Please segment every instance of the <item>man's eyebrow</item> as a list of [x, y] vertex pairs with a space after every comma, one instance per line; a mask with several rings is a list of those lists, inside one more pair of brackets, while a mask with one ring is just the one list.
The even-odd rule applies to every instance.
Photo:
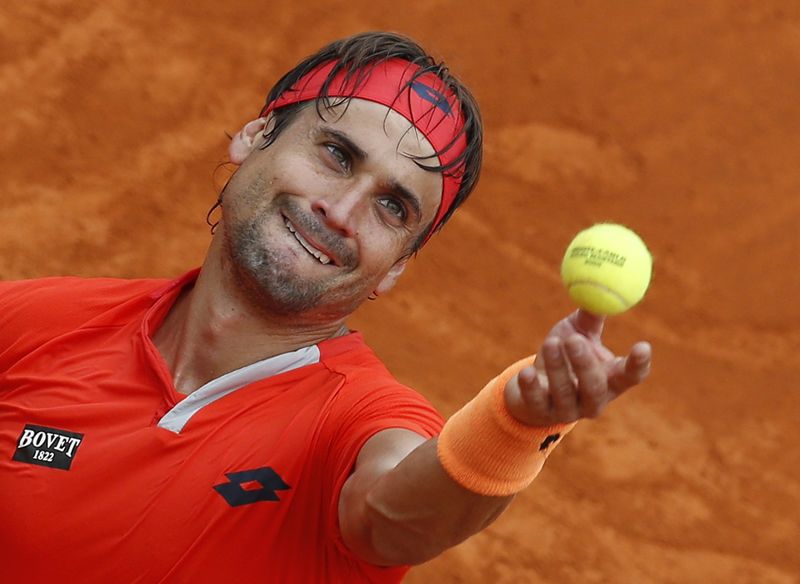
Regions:
[[402, 199], [410, 208], [417, 221], [421, 220], [422, 213], [420, 200], [414, 193], [398, 182], [393, 180], [387, 185], [391, 193]]
[[[408, 205], [418, 222], [422, 215], [422, 211], [420, 199], [414, 192], [395, 180], [391, 180], [387, 185], [389, 191], [396, 196], [401, 199]], [[321, 133], [337, 141], [348, 150], [349, 150], [354, 157], [360, 161], [364, 161], [368, 158], [368, 154], [361, 148], [345, 133], [329, 127], [321, 127]]]
[[358, 159], [362, 161], [367, 159], [368, 156], [366, 152], [357, 145], [347, 134], [331, 128], [323, 127], [321, 129], [321, 133], [340, 142], [347, 149]]

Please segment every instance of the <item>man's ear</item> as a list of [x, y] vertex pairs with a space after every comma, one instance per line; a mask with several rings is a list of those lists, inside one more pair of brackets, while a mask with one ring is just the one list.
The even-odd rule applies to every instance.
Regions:
[[249, 122], [238, 132], [233, 137], [229, 145], [229, 158], [231, 162], [237, 165], [241, 165], [247, 157], [260, 142], [268, 121], [267, 118], [259, 118]]
[[387, 274], [381, 281], [375, 289], [374, 294], [379, 295], [384, 294], [393, 288], [396, 282], [405, 269], [409, 258], [403, 258], [399, 260], [392, 266]]

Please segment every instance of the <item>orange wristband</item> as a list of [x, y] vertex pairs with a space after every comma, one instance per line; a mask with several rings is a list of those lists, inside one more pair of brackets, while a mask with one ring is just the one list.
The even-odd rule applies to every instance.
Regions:
[[447, 421], [438, 439], [437, 453], [442, 466], [451, 478], [467, 489], [483, 495], [506, 496], [518, 492], [530, 484], [539, 473], [546, 458], [563, 436], [573, 428], [575, 423], [541, 427], [528, 426], [515, 419], [508, 411], [505, 404], [504, 390], [508, 381], [522, 369], [533, 363], [534, 357], [528, 357], [512, 365], [491, 381], [474, 398]]

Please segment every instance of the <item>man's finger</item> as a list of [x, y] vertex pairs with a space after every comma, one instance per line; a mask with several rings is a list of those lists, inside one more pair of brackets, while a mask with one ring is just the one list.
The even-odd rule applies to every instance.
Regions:
[[576, 331], [593, 340], [599, 338], [602, 334], [606, 317], [593, 314], [583, 309], [578, 309], [571, 317], [573, 320], [573, 325]]
[[652, 362], [652, 349], [649, 343], [641, 342], [633, 346], [628, 356], [617, 360], [613, 365], [609, 373], [608, 380], [609, 389], [614, 393], [616, 397], [628, 389], [642, 382], [649, 374]]
[[551, 406], [549, 392], [546, 375], [538, 371], [534, 368], [528, 368], [519, 374], [520, 383], [523, 391], [523, 397], [528, 407], [538, 415], [542, 416], [550, 414]]
[[546, 340], [542, 347], [548, 382], [550, 398], [554, 417], [558, 422], [565, 422], [574, 421], [578, 416], [578, 410], [576, 386], [569, 363], [566, 357], [563, 341], [553, 338]]
[[606, 372], [604, 367], [592, 351], [588, 343], [582, 338], [577, 336], [569, 338], [566, 344], [567, 352], [574, 372], [577, 378], [577, 384], [579, 407], [581, 417], [593, 418], [597, 416], [609, 400]]
[[509, 410], [515, 418], [532, 426], [545, 426], [553, 424], [552, 413], [546, 375], [533, 367], [528, 366], [521, 371], [508, 382], [506, 394], [506, 403]]

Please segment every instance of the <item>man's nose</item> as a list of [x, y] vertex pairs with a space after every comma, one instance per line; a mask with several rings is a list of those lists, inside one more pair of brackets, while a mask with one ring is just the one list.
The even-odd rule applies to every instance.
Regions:
[[357, 233], [359, 221], [369, 200], [369, 192], [371, 188], [369, 181], [364, 180], [351, 183], [345, 188], [323, 196], [314, 201], [311, 206], [313, 212], [319, 215], [328, 227], [347, 237], [352, 237]]

